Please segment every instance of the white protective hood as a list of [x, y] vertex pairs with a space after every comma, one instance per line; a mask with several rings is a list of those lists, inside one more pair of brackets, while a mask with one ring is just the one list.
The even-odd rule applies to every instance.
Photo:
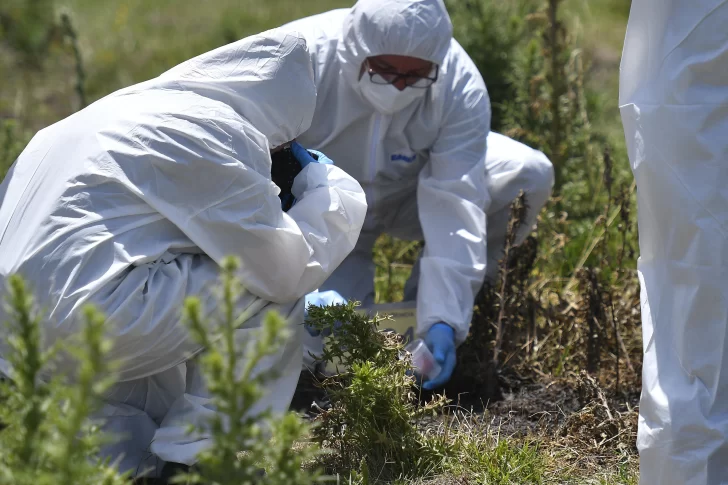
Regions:
[[163, 73], [152, 85], [163, 88], [186, 90], [227, 104], [267, 137], [271, 149], [290, 141], [310, 127], [316, 102], [316, 91], [313, 82], [313, 73], [305, 40], [301, 35], [295, 32], [278, 31], [273, 34], [269, 31], [219, 48], [185, 62]]
[[357, 86], [362, 64], [367, 57], [382, 55], [405, 55], [422, 59], [442, 65], [451, 43], [453, 30], [449, 16], [442, 0], [359, 0], [352, 8], [344, 20], [341, 40], [338, 45], [337, 52], [342, 71], [346, 78], [353, 86]]
[[114, 93], [36, 134], [0, 187], [0, 281], [17, 272], [26, 277], [49, 317], [45, 335], [50, 342], [77, 332], [76, 310], [84, 303], [94, 302], [114, 321], [108, 327], [115, 344], [113, 358], [121, 360], [124, 379], [136, 379], [160, 372], [183, 361], [191, 349], [185, 328], [178, 321], [183, 297], [203, 293], [209, 296], [210, 268], [187, 256], [203, 253], [217, 264], [228, 254], [241, 258], [240, 278], [248, 291], [240, 303], [242, 310], [260, 302], [291, 303], [320, 286], [355, 246], [367, 209], [361, 186], [338, 167], [311, 163], [298, 175], [292, 189], [299, 202], [285, 214], [281, 209], [277, 186], [271, 181], [269, 148], [287, 142], [309, 127], [315, 104], [315, 88], [308, 49], [302, 35], [279, 29], [243, 39], [192, 59], [151, 80]]
[[644, 352], [643, 385], [639, 419], [640, 483], [647, 485], [715, 485], [728, 483], [728, 0], [633, 0], [621, 64], [620, 104], [629, 157], [637, 186], [640, 248], [639, 273], [641, 288]]

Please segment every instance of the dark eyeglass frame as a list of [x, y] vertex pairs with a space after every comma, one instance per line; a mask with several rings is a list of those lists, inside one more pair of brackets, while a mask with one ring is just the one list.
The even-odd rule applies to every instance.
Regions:
[[[381, 85], [394, 84], [404, 78], [406, 87], [418, 89], [426, 89], [430, 87], [438, 80], [439, 74], [439, 65], [434, 64], [435, 73], [434, 77], [416, 75], [416, 74], [392, 72], [376, 72], [372, 67], [368, 60], [366, 62], [366, 70], [370, 77], [372, 83]], [[392, 81], [379, 82], [373, 78], [376, 74], [381, 77], [386, 76], [392, 76]], [[417, 86], [413, 84], [421, 81], [425, 81], [427, 84], [423, 86]]]

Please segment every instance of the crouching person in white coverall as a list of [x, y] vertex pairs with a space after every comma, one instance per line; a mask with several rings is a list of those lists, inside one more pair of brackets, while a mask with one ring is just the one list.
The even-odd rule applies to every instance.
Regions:
[[[241, 259], [240, 277], [247, 290], [239, 300], [239, 311], [251, 314], [235, 336], [244, 346], [270, 309], [279, 311], [295, 327], [294, 336], [267, 366], [276, 366], [281, 376], [266, 391], [258, 409], [287, 410], [300, 373], [304, 295], [318, 288], [353, 249], [365, 218], [366, 204], [362, 186], [320, 153], [317, 161], [302, 149], [295, 152], [303, 168], [292, 185], [296, 203], [284, 213], [278, 187], [271, 180], [271, 152], [289, 142], [310, 126], [315, 106], [313, 72], [306, 42], [300, 34], [274, 30], [230, 44], [181, 64], [153, 80], [118, 91], [38, 133], [17, 160], [0, 189], [0, 275], [21, 274], [30, 284], [41, 306], [49, 311], [42, 332], [48, 344], [79, 332], [79, 307], [92, 302], [108, 315], [107, 332], [114, 346], [107, 358], [119, 363], [120, 382], [108, 393], [104, 410], [108, 431], [127, 434], [126, 440], [104, 452], [121, 459], [121, 470], [140, 470], [166, 462], [194, 465], [197, 453], [210, 444], [209, 436], [187, 433], [188, 427], [215, 412], [193, 356], [205, 350], [192, 341], [180, 316], [184, 298], [198, 294], [209, 311], [215, 302], [210, 288], [217, 282], [220, 261], [229, 254]], [[6, 350], [4, 335], [0, 335], [0, 358]]]
[[728, 0], [633, 0], [621, 63], [620, 104], [629, 157], [637, 185], [640, 255], [638, 266], [641, 288], [644, 356], [637, 444], [640, 454], [640, 483], [644, 485], [715, 485], [728, 483]]
[[[383, 231], [401, 239], [424, 240], [425, 248], [405, 288], [405, 299], [417, 301], [418, 334], [424, 337], [444, 371], [424, 388], [436, 388], [448, 381], [455, 364], [455, 349], [468, 335], [474, 300], [486, 277], [495, 278], [506, 234], [510, 203], [524, 190], [530, 209], [517, 242], [523, 242], [553, 190], [553, 167], [550, 161], [540, 152], [490, 130], [491, 114], [489, 97], [482, 76], [461, 46], [453, 39], [450, 19], [442, 0], [360, 0], [351, 8], [336, 10], [296, 21], [286, 26], [306, 35], [313, 59], [318, 94], [314, 122], [298, 139], [306, 146], [324, 151], [365, 187], [369, 212], [356, 248], [321, 288], [339, 293], [320, 297], [325, 304], [353, 298], [367, 305], [374, 301], [374, 266], [371, 247]], [[306, 353], [321, 351], [318, 338], [306, 335]]]

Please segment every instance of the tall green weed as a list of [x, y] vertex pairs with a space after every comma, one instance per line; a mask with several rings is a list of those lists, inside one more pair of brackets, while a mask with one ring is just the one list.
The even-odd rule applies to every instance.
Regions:
[[[85, 308], [83, 334], [75, 343], [54, 345], [49, 352], [42, 351], [41, 318], [22, 279], [14, 275], [9, 281], [8, 314], [10, 318], [7, 341], [10, 353], [3, 356], [11, 366], [12, 381], [4, 380], [0, 385], [0, 422], [5, 426], [0, 433], [0, 483], [10, 485], [47, 485], [63, 483], [85, 485], [115, 485], [124, 483], [125, 479], [109, 464], [94, 458], [104, 440], [97, 427], [88, 417], [99, 407], [99, 397], [113, 382], [107, 377], [112, 369], [104, 357], [110, 343], [103, 338], [104, 318], [91, 307]], [[53, 361], [61, 354], [73, 358], [78, 363], [77, 372], [70, 376], [53, 372]]]
[[[10, 351], [3, 358], [10, 363], [12, 379], [0, 381], [0, 422], [4, 426], [0, 432], [0, 485], [51, 485], [60, 484], [114, 485], [128, 483], [128, 476], [119, 474], [113, 464], [96, 458], [101, 445], [116, 437], [101, 434], [97, 421], [90, 418], [102, 403], [101, 395], [114, 384], [113, 364], [104, 359], [111, 345], [105, 337], [105, 317], [90, 306], [84, 309], [84, 325], [82, 334], [68, 342], [56, 342], [49, 351], [42, 351], [42, 318], [21, 278], [13, 275], [9, 280], [7, 313], [9, 320], [6, 335]], [[260, 401], [266, 384], [277, 377], [276, 370], [255, 372], [262, 360], [276, 353], [291, 335], [292, 325], [275, 312], [268, 313], [257, 335], [242, 349], [234, 340], [234, 333], [243, 316], [236, 311], [236, 303], [242, 287], [234, 275], [239, 263], [230, 257], [223, 265], [217, 309], [206, 319], [198, 298], [188, 298], [184, 308], [193, 337], [207, 349], [199, 358], [217, 413], [210, 421], [189, 428], [210, 433], [212, 442], [209, 450], [201, 453], [197, 466], [175, 478], [178, 483], [237, 485], [245, 483], [303, 485], [315, 482], [320, 474], [314, 466], [306, 466], [317, 454], [317, 448], [309, 443], [310, 427], [295, 413], [276, 415], [267, 410], [252, 416], [249, 411]], [[71, 358], [77, 365], [73, 374], [67, 376], [54, 370], [58, 357]]]
[[262, 361], [278, 352], [293, 335], [292, 326], [299, 323], [288, 322], [275, 312], [268, 313], [258, 334], [242, 348], [235, 338], [235, 332], [242, 320], [236, 309], [236, 304], [243, 290], [241, 283], [235, 275], [240, 261], [229, 257], [222, 265], [221, 283], [216, 312], [212, 318], [203, 318], [205, 312], [197, 298], [189, 298], [185, 304], [185, 313], [193, 338], [206, 349], [199, 359], [210, 392], [214, 397], [212, 404], [218, 413], [197, 429], [212, 434], [212, 445], [200, 454], [198, 465], [189, 473], [179, 477], [179, 483], [195, 483], [221, 485], [237, 485], [249, 483], [276, 485], [306, 485], [314, 482], [320, 474], [317, 470], [302, 466], [311, 461], [317, 453], [314, 446], [295, 446], [306, 441], [311, 429], [298, 415], [291, 412], [276, 416], [269, 409], [252, 415], [252, 410], [262, 397], [266, 384], [280, 376], [276, 368], [259, 371]]

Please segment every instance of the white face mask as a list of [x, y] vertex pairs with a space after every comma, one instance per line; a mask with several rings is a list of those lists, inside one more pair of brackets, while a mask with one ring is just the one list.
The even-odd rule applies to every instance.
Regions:
[[393, 114], [403, 109], [422, 96], [427, 92], [427, 89], [422, 89], [407, 87], [401, 91], [391, 84], [378, 84], [372, 83], [370, 77], [364, 73], [359, 82], [359, 86], [364, 97], [378, 112], [389, 115]]

